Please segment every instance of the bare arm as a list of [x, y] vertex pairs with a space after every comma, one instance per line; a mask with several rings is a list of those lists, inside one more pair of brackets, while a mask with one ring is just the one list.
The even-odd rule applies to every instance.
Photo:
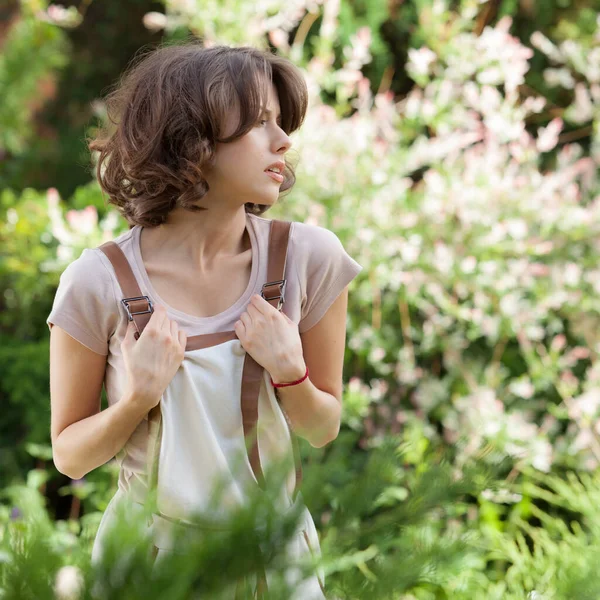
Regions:
[[339, 295], [319, 322], [309, 330], [300, 335], [302, 342], [303, 357], [299, 357], [296, 365], [287, 366], [287, 370], [273, 375], [273, 381], [294, 381], [305, 375], [307, 365], [309, 369], [309, 377], [301, 383], [294, 386], [278, 388], [277, 392], [282, 406], [296, 433], [308, 440], [313, 447], [320, 448], [334, 440], [339, 433], [342, 408], [342, 389], [343, 363], [345, 348], [348, 286]]
[[121, 450], [146, 413], [134, 396], [133, 391], [128, 391], [120, 401], [103, 411], [100, 410], [100, 399], [107, 357], [92, 351], [73, 338], [58, 326], [51, 328], [50, 345], [51, 436], [54, 462], [59, 471], [73, 479], [78, 479], [110, 460]]
[[135, 342], [133, 322], [129, 323], [126, 335], [121, 344], [125, 364], [127, 383], [123, 397], [109, 408], [101, 412], [100, 399], [106, 364], [106, 356], [93, 352], [57, 326], [52, 326], [50, 345], [51, 433], [54, 463], [60, 472], [76, 480], [114, 457], [123, 447], [145, 415], [158, 404], [166, 387], [183, 361], [187, 337], [174, 320], [169, 319], [163, 306], [155, 305], [154, 311], [139, 339]]

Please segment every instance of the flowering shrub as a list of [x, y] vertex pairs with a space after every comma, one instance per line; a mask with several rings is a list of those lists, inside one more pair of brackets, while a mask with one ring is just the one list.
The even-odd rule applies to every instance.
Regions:
[[[597, 172], [597, 133], [593, 137], [590, 156], [579, 143], [559, 144], [565, 121], [583, 111], [573, 108], [583, 102], [588, 120], [598, 113], [580, 99], [597, 97], [598, 52], [590, 52], [577, 77], [592, 77], [574, 99], [574, 104], [541, 128], [527, 121], [542, 114], [547, 100], [519, 93], [533, 51], [509, 34], [511, 21], [507, 16], [478, 36], [460, 30], [436, 51], [426, 46], [410, 51], [407, 69], [417, 85], [402, 101], [394, 104], [388, 94], [376, 95], [371, 102], [369, 92], [358, 86], [357, 110], [351, 118], [337, 119], [334, 109], [315, 102], [298, 140], [302, 158], [292, 214], [339, 231], [349, 252], [368, 269], [351, 293], [351, 305], [363, 318], [351, 318], [348, 344], [365, 374], [350, 379], [348, 424], [364, 428], [364, 445], [387, 432], [395, 432], [414, 417], [429, 424], [424, 435], [454, 445], [460, 432], [471, 439], [465, 447], [456, 447], [459, 462], [488, 442], [500, 453], [513, 456], [517, 469], [529, 465], [548, 472], [555, 460], [590, 469], [598, 465], [598, 341], [597, 330], [600, 272], [597, 267], [600, 214]], [[572, 58], [585, 52], [574, 42], [566, 43]], [[554, 152], [553, 169], [542, 169], [549, 152]]]

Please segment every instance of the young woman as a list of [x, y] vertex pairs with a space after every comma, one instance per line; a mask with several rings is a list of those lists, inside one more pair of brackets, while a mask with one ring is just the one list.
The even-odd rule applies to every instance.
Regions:
[[[156, 555], [171, 551], [164, 523], [183, 522], [190, 510], [206, 508], [215, 477], [230, 477], [223, 509], [243, 503], [247, 487], [262, 483], [262, 470], [293, 447], [290, 430], [318, 448], [336, 439], [340, 424], [343, 358], [345, 346], [348, 284], [363, 268], [346, 253], [337, 236], [327, 229], [298, 222], [271, 221], [261, 216], [295, 183], [294, 170], [285, 157], [291, 146], [290, 134], [301, 126], [307, 109], [307, 88], [300, 71], [286, 59], [254, 48], [209, 47], [189, 43], [156, 49], [136, 62], [109, 97], [108, 108], [113, 127], [89, 145], [100, 152], [97, 173], [100, 185], [130, 225], [130, 230], [102, 247], [87, 249], [63, 271], [50, 316], [51, 432], [54, 460], [58, 470], [76, 480], [116, 456], [120, 469], [117, 493], [104, 514], [93, 549], [94, 561], [102, 554], [102, 538], [114, 517], [117, 501], [126, 498], [141, 504], [152, 481], [158, 491], [158, 511], [154, 522]], [[306, 509], [292, 553], [319, 552], [319, 541], [311, 515]], [[292, 470], [280, 503], [287, 509], [298, 501], [299, 472]], [[316, 579], [298, 590], [298, 599], [322, 598], [322, 581]], [[100, 411], [101, 385], [105, 385], [109, 407]], [[235, 456], [249, 452], [240, 469], [234, 468]], [[244, 444], [253, 432], [257, 435], [250, 451]]]

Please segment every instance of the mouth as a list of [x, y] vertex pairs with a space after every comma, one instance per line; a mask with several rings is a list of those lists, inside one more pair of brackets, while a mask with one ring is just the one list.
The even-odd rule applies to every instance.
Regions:
[[278, 183], [282, 183], [284, 181], [284, 177], [278, 173], [271, 171], [267, 171], [266, 169], [265, 173], [274, 180], [278, 182]]

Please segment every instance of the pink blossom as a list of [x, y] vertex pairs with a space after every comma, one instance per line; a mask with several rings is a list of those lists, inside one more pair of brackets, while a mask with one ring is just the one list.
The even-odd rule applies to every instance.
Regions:
[[556, 145], [558, 141], [558, 137], [563, 127], [563, 120], [557, 116], [549, 123], [547, 127], [540, 129], [536, 144], [539, 151], [542, 152], [546, 152], [552, 150]]
[[82, 210], [69, 210], [66, 214], [66, 218], [70, 226], [78, 233], [84, 235], [90, 235], [96, 228], [98, 224], [98, 214], [95, 206], [90, 205]]
[[564, 334], [557, 334], [553, 339], [550, 346], [553, 351], [558, 352], [565, 348], [567, 342], [566, 337]]
[[288, 33], [280, 29], [274, 29], [269, 32], [269, 38], [271, 42], [276, 48], [280, 48], [285, 49], [289, 48], [288, 37]]
[[168, 22], [167, 17], [165, 14], [157, 12], [149, 12], [144, 15], [142, 20], [144, 27], [153, 32], [162, 30], [166, 27]]

